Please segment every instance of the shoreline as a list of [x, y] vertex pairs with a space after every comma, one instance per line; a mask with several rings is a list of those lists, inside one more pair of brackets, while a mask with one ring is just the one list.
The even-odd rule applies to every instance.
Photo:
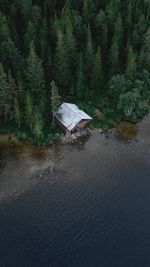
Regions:
[[[124, 141], [129, 141], [135, 139], [137, 139], [136, 138], [138, 134], [138, 130], [140, 127], [140, 126], [146, 119], [150, 114], [150, 113], [148, 113], [136, 123], [132, 123], [127, 121], [120, 121], [116, 127], [107, 129], [99, 127], [88, 128], [85, 128], [85, 132], [89, 132], [89, 137], [94, 131], [98, 131], [100, 134], [108, 136], [110, 134], [114, 136], [119, 140]], [[72, 139], [69, 140], [63, 132], [60, 135], [60, 139], [56, 140], [54, 139], [56, 138], [52, 138], [51, 142], [46, 144], [46, 143], [41, 144], [35, 143], [31, 141], [31, 138], [28, 138], [24, 140], [20, 139], [17, 137], [17, 133], [7, 131], [9, 132], [0, 132], [0, 144], [4, 143], [6, 144], [7, 143], [13, 146], [20, 145], [28, 145], [36, 147], [50, 147], [57, 143], [58, 144], [62, 145], [73, 144]], [[129, 139], [128, 136], [124, 138], [124, 134], [120, 136], [120, 124], [123, 129], [121, 129], [121, 130], [126, 131], [126, 125], [127, 127], [127, 128], [131, 126], [131, 133], [133, 130], [133, 133], [129, 134]], [[86, 135], [83, 134], [83, 136], [86, 140]], [[77, 140], [76, 144], [78, 141], [78, 138], [73, 140]], [[88, 133], [87, 136], [88, 138]]]

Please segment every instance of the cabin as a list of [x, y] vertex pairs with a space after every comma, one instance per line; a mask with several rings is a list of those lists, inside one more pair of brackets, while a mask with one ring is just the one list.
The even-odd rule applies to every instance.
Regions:
[[55, 115], [55, 120], [61, 127], [66, 133], [73, 133], [80, 130], [81, 129], [83, 129], [92, 119], [90, 116], [83, 111], [79, 109], [77, 105], [70, 103], [63, 103], [59, 108], [57, 113]]

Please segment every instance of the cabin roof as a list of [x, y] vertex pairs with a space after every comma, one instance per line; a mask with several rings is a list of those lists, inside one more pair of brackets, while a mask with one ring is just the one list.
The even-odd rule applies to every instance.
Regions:
[[87, 114], [83, 111], [79, 109], [77, 105], [69, 103], [63, 103], [59, 108], [57, 114], [55, 116], [59, 122], [61, 122], [62, 125], [70, 131], [73, 130], [76, 125], [82, 120], [92, 120], [92, 118]]

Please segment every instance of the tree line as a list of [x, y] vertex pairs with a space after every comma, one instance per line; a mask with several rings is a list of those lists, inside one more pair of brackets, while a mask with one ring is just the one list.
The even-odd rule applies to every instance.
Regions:
[[89, 107], [99, 107], [103, 114], [103, 119], [110, 118], [126, 118], [132, 121], [136, 121], [139, 117], [143, 116], [148, 109], [150, 97], [150, 4], [149, 0], [73, 0], [13, 0], [0, 0], [0, 110], [0, 118], [1, 122], [10, 123], [14, 123], [18, 129], [28, 129], [33, 135], [39, 138], [48, 127], [52, 116], [53, 102], [57, 102], [52, 96], [58, 91], [62, 100], [80, 102], [88, 110]]

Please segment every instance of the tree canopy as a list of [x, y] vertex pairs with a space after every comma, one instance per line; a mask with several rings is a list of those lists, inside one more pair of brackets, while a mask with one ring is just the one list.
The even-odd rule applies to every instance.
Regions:
[[[65, 101], [67, 100], [85, 103], [92, 103], [93, 107], [98, 107], [112, 115], [116, 113], [123, 118], [130, 117], [139, 118], [149, 104], [150, 98], [150, 5], [148, 0], [143, 1], [127, 0], [123, 1], [119, 0], [100, 1], [94, 0], [72, 0], [52, 1], [45, 0], [41, 1], [31, 0], [14, 1], [8, 0], [0, 2], [0, 53], [1, 57], [0, 61], [0, 119], [9, 123], [11, 120], [19, 128], [25, 127], [39, 137], [44, 130], [54, 110], [53, 106], [55, 98], [51, 102], [51, 97], [57, 87], [61, 98]], [[111, 111], [112, 112], [108, 112], [109, 106]]]

